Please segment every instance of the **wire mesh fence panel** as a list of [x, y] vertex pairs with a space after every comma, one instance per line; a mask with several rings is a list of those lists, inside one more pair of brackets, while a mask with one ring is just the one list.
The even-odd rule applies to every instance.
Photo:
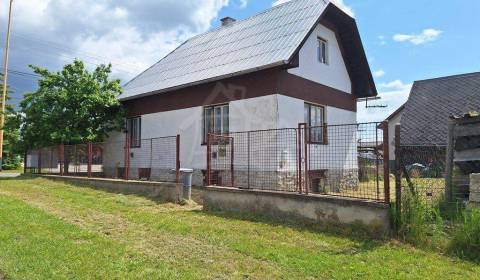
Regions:
[[167, 182], [177, 182], [179, 168], [180, 140], [179, 136], [171, 136], [167, 137], [155, 138], [141, 140], [132, 148], [127, 141], [116, 141], [70, 145], [60, 145], [55, 147], [32, 150], [27, 152], [25, 169], [31, 173], [56, 174], [71, 176], [81, 176], [85, 177], [121, 179], [144, 180]]
[[64, 155], [63, 166], [64, 174], [68, 176], [87, 176], [88, 166], [88, 144], [77, 144], [75, 145], [64, 145]]
[[39, 159], [40, 155], [39, 150], [31, 150], [27, 152], [25, 159], [25, 171], [28, 173], [38, 173], [39, 163]]
[[373, 200], [384, 201], [385, 197], [383, 169], [383, 131], [380, 127], [380, 123], [362, 123], [364, 124], [338, 125], [329, 125], [307, 128], [308, 169], [307, 174], [309, 192], [313, 193]]
[[[150, 170], [148, 171], [150, 178], [150, 180], [154, 181], [169, 182], [177, 182], [177, 170], [180, 166], [179, 158], [178, 158], [180, 146], [179, 142], [180, 140], [178, 136], [171, 136], [169, 137], [154, 138], [150, 140], [150, 147], [151, 155], [149, 165], [150, 163]], [[138, 172], [140, 173], [140, 169]]]
[[280, 129], [278, 130], [250, 131], [246, 132], [231, 133], [227, 136], [211, 135], [209, 145], [208, 151], [211, 163], [210, 170], [210, 177], [212, 185], [217, 185], [240, 188], [292, 192], [298, 192], [297, 155], [297, 129]]
[[401, 181], [402, 189], [402, 193], [408, 191], [417, 193], [424, 200], [432, 204], [436, 204], [442, 202], [445, 197], [445, 182], [446, 160], [446, 146], [408, 145], [410, 146], [400, 146], [400, 158], [401, 166], [400, 166], [402, 177]]
[[[105, 142], [98, 145], [99, 149], [101, 146], [102, 156], [102, 171], [104, 172], [97, 174], [106, 178], [121, 179], [125, 179], [127, 174], [126, 172], [127, 170], [126, 166], [128, 166], [128, 159], [126, 155], [127, 151], [127, 145], [126, 141], [113, 141], [109, 142]], [[94, 172], [93, 176], [97, 176]]]
[[207, 152], [210, 183], [227, 187], [303, 193], [308, 194], [331, 195], [380, 201], [384, 202], [386, 198], [383, 172], [384, 168], [383, 151], [383, 131], [379, 123], [308, 127], [304, 123], [297, 128], [231, 133], [227, 136], [215, 135], [210, 135]]
[[105, 149], [106, 144], [104, 143], [92, 143], [91, 146], [91, 168], [90, 172], [91, 172], [90, 176], [93, 177], [98, 177], [100, 178], [107, 177], [106, 175], [104, 163]]

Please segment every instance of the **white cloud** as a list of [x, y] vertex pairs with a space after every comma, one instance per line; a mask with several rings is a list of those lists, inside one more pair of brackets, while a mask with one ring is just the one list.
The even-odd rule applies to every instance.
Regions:
[[[344, 0], [331, 0], [330, 2], [334, 3], [334, 4], [340, 8], [346, 13], [352, 17], [356, 16], [355, 15], [354, 11], [351, 6], [346, 5], [344, 2]], [[292, 0], [275, 0], [272, 5], [275, 6], [291, 1]]]
[[240, 0], [240, 8], [246, 8], [248, 4], [248, 0]]
[[437, 40], [442, 33], [442, 31], [430, 28], [424, 30], [419, 34], [396, 34], [393, 36], [393, 40], [399, 42], [409, 42], [415, 45], [420, 45], [429, 42]]
[[378, 78], [382, 77], [386, 74], [384, 70], [383, 69], [379, 69], [379, 70], [373, 72], [373, 76], [376, 78]]
[[372, 101], [369, 102], [370, 105], [387, 105], [387, 108], [365, 108], [364, 104], [360, 103], [358, 105], [358, 113], [357, 117], [359, 122], [364, 122], [383, 121], [392, 113], [408, 100], [408, 97], [412, 87], [413, 83], [405, 83], [400, 80], [396, 80], [386, 83], [382, 83], [378, 85], [378, 88], [380, 100]]
[[378, 41], [379, 41], [379, 45], [382, 46], [383, 46], [387, 44], [385, 37], [386, 36], [381, 35], [377, 37]]
[[[76, 57], [86, 61], [91, 68], [96, 64], [112, 62], [114, 73], [124, 83], [157, 61], [189, 37], [208, 30], [221, 9], [231, 2], [242, 4], [248, 1], [216, 0], [96, 0], [30, 0], [14, 2], [14, 13], [11, 62], [12, 69], [27, 71], [27, 64], [34, 64], [53, 70], [57, 70], [66, 63], [70, 62]], [[5, 27], [6, 13], [0, 13], [0, 25]], [[0, 10], [6, 11], [8, 1], [0, 1]]]

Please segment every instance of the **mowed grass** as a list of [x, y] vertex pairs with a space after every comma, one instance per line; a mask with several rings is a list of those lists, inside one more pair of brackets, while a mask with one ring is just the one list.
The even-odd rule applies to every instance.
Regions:
[[321, 228], [314, 228], [292, 223], [278, 223], [262, 218], [203, 212], [200, 206], [182, 206], [154, 201], [138, 196], [125, 196], [38, 178], [0, 179], [0, 278], [15, 279], [228, 279], [478, 279], [480, 268], [478, 264], [455, 259], [432, 252], [421, 251], [394, 241], [375, 241], [336, 235], [332, 233], [322, 233]]

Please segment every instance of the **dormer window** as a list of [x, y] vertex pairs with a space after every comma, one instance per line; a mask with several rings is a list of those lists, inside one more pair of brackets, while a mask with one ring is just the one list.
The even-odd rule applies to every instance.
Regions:
[[324, 64], [328, 64], [328, 41], [322, 38], [318, 38], [318, 59], [320, 63]]

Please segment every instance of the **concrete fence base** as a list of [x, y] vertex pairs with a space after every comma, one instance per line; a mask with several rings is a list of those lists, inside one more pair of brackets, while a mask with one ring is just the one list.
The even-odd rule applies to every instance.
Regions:
[[142, 195], [149, 198], [152, 198], [170, 202], [176, 202], [180, 201], [181, 193], [183, 189], [181, 184], [171, 183], [146, 182], [136, 181], [127, 181], [114, 179], [90, 178], [61, 176], [45, 175], [46, 178], [59, 180], [81, 185], [85, 185], [92, 186], [99, 189], [117, 193], [128, 194]]
[[390, 232], [390, 226], [389, 205], [370, 201], [364, 201], [352, 199], [327, 196], [309, 196], [292, 193], [262, 191], [254, 190], [243, 190], [211, 186], [205, 188], [204, 195], [204, 208], [207, 210], [251, 213], [279, 218], [286, 218], [308, 222], [344, 225], [359, 225], [361, 226], [376, 236], [382, 236]]

